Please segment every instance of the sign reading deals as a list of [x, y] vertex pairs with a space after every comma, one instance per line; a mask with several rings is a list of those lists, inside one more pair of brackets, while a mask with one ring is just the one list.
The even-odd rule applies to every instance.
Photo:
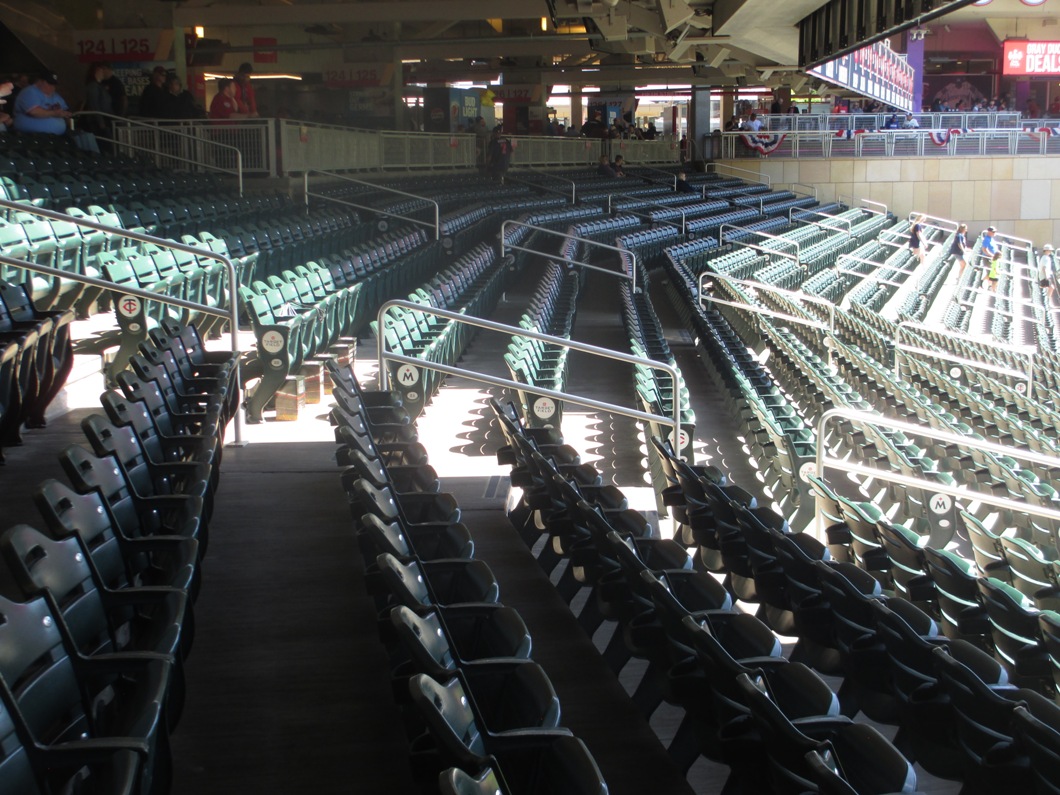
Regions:
[[1003, 75], [1060, 76], [1060, 42], [1049, 41], [1005, 40], [1004, 46]]
[[913, 112], [914, 70], [904, 55], [892, 51], [887, 40], [883, 40], [816, 67], [808, 73], [835, 85], [853, 90], [867, 97], [881, 101], [900, 110]]

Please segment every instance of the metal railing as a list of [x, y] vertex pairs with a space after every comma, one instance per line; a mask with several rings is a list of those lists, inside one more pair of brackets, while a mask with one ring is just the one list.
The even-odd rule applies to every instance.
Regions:
[[[801, 267], [800, 243], [784, 237], [746, 228], [730, 223], [719, 225], [719, 239], [721, 243], [727, 243], [731, 245], [738, 245], [786, 258], [793, 259], [797, 267]], [[785, 252], [738, 240], [725, 240], [724, 233], [726, 228], [743, 231], [755, 235], [777, 241], [785, 245], [794, 247], [795, 255], [785, 253]]]
[[383, 328], [385, 315], [392, 308], [400, 308], [442, 318], [474, 327], [531, 339], [589, 354], [665, 372], [671, 378], [673, 385], [673, 417], [658, 415], [560, 391], [451, 366], [393, 352], [387, 350], [385, 335], [377, 334], [377, 346], [380, 390], [389, 390], [389, 374], [385, 365], [387, 360], [461, 377], [512, 390], [524, 391], [558, 400], [647, 422], [659, 423], [672, 427], [672, 438], [676, 447], [680, 434], [680, 378], [676, 367], [670, 364], [530, 330], [405, 300], [396, 299], [385, 302], [380, 308], [377, 315], [378, 328]]
[[[240, 350], [238, 339], [238, 273], [231, 259], [212, 251], [118, 227], [112, 227], [80, 217], [71, 216], [30, 205], [0, 199], [0, 208], [16, 211], [95, 230], [119, 237], [191, 254], [197, 257], [215, 260], [225, 267], [230, 288], [228, 309], [222, 309], [134, 287], [117, 284], [111, 281], [8, 257], [0, 255], [0, 263], [38, 273], [102, 288], [114, 292], [132, 295], [142, 299], [180, 307], [227, 319], [230, 325], [231, 350], [236, 360], [236, 388], [241, 389], [238, 370]], [[241, 411], [235, 411], [233, 446], [243, 446]]]
[[621, 212], [654, 222], [679, 228], [682, 237], [686, 235], [686, 212], [678, 206], [660, 204], [631, 194], [621, 193], [608, 193], [607, 198], [607, 211], [609, 215], [613, 214], [613, 201], [615, 196], [624, 197], [645, 206], [665, 210], [674, 210], [680, 214], [681, 221], [680, 226], [666, 219], [652, 219], [650, 214], [624, 208]]
[[776, 145], [765, 155], [746, 146], [743, 136], [754, 134], [747, 132], [730, 132], [719, 135], [722, 160], [769, 158], [922, 157], [940, 157], [1042, 155], [1060, 155], [1060, 135], [1039, 133], [1020, 129], [980, 129], [950, 133], [950, 128], [937, 129], [867, 130], [847, 134], [833, 131], [776, 131], [768, 134], [779, 136]]
[[[763, 184], [771, 188], [772, 184], [772, 179], [769, 175], [765, 175], [758, 172], [723, 163], [713, 162], [707, 164], [707, 173], [716, 173], [723, 174], [721, 169], [725, 169], [724, 174], [737, 178], [741, 179], [745, 182], [750, 182]], [[729, 172], [737, 172], [748, 176], [740, 176], [737, 174], [727, 174]]]
[[[193, 170], [218, 171], [236, 175], [240, 197], [244, 191], [244, 177], [243, 156], [239, 147], [216, 140], [208, 140], [176, 129], [96, 111], [80, 111], [73, 114], [75, 118], [90, 116], [110, 120], [116, 137], [108, 137], [94, 132], [96, 139], [115, 144], [119, 149], [147, 153], [157, 159], [191, 165]], [[222, 160], [218, 153], [227, 153], [234, 158], [235, 168], [219, 164]], [[149, 133], [149, 138], [135, 135], [136, 131]]]
[[[969, 500], [1027, 515], [1060, 521], [1060, 509], [1044, 507], [1009, 498], [996, 496], [991, 492], [979, 491], [962, 486], [956, 486], [854, 463], [849, 460], [827, 455], [825, 433], [829, 424], [838, 420], [844, 420], [858, 426], [897, 431], [955, 445], [971, 451], [993, 453], [1060, 469], [1060, 458], [941, 430], [890, 418], [874, 413], [845, 408], [833, 408], [823, 413], [818, 422], [817, 455], [813, 475], [824, 481], [824, 470], [831, 469], [935, 493], [929, 502], [933, 502], [940, 496]], [[940, 514], [949, 513], [953, 500], [943, 500], [938, 506], [930, 504], [929, 509]], [[816, 529], [818, 539], [824, 541], [824, 517], [818, 512]]]
[[[631, 281], [633, 291], [637, 292], [636, 276], [637, 268], [637, 257], [635, 252], [582, 237], [515, 220], [508, 219], [502, 222], [500, 235], [501, 243], [501, 257], [505, 256], [508, 250], [517, 250], [539, 255], [549, 259], [562, 261], [570, 264], [577, 265], [615, 277], [621, 278]], [[576, 241], [600, 248], [613, 251], [632, 258], [631, 274], [622, 273], [585, 262], [572, 260], [567, 257], [508, 243], [505, 234], [509, 226], [518, 226], [532, 229], [536, 231], [570, 240]]]
[[387, 170], [472, 169], [477, 166], [476, 139], [473, 134], [452, 134], [372, 130], [286, 119], [278, 119], [279, 143], [282, 156], [281, 168], [284, 176], [312, 170], [375, 171]]
[[217, 169], [233, 171], [236, 166], [234, 153], [238, 153], [238, 166], [241, 175], [275, 176], [276, 172], [276, 143], [273, 119], [251, 119], [227, 121], [203, 120], [156, 120], [110, 117], [119, 146], [138, 147], [142, 150], [151, 151], [160, 156], [175, 155], [183, 161], [190, 161], [205, 170]]
[[[758, 114], [757, 118], [762, 122], [762, 131], [777, 132], [800, 131], [826, 131], [833, 132], [859, 129], [884, 130], [892, 113], [810, 113], [806, 114]], [[1034, 121], [1023, 119], [1019, 112], [957, 112], [948, 111], [912, 114], [921, 128], [932, 129], [1014, 129], [1031, 123], [1042, 126]], [[1055, 124], [1057, 120], [1048, 120]], [[904, 113], [899, 118], [904, 119]]]
[[851, 196], [844, 194], [838, 194], [836, 198], [840, 204], [845, 204], [847, 207], [860, 209], [866, 212], [883, 215], [887, 216], [889, 211], [886, 204], [862, 198]]
[[[348, 206], [371, 211], [376, 214], [402, 219], [407, 222], [434, 228], [435, 232], [435, 240], [439, 240], [441, 228], [440, 219], [440, 206], [438, 202], [429, 198], [380, 185], [333, 172], [318, 170], [307, 170], [303, 176], [304, 195], [306, 207], [308, 212], [310, 197], [318, 198]], [[434, 224], [408, 216], [383, 210], [376, 206], [361, 204], [319, 193], [309, 191], [309, 176], [314, 173], [331, 178], [337, 179], [371, 187], [378, 190], [420, 200], [434, 206]]]
[[[526, 168], [532, 173], [537, 174], [548, 178], [565, 182], [570, 184], [570, 195], [572, 204], [577, 204], [577, 184], [575, 180], [553, 174], [543, 170], [532, 168]], [[546, 186], [536, 185], [541, 189], [551, 192], [556, 192], [565, 195], [565, 191], [554, 191]], [[509, 177], [511, 176], [511, 172], [509, 172]]]
[[[721, 274], [706, 272], [700, 275], [698, 294], [701, 307], [705, 301], [746, 311], [750, 314], [778, 319], [826, 332], [829, 340], [835, 341], [835, 305], [830, 301], [798, 291], [781, 288], [755, 281], [740, 279]], [[710, 294], [706, 287], [706, 282], [712, 280], [722, 281], [726, 283], [769, 292], [797, 301], [803, 301], [824, 307], [828, 310], [829, 318], [828, 325], [818, 320], [790, 314], [744, 302], [729, 301]], [[834, 365], [834, 346], [826, 343], [830, 365]]]
[[[793, 225], [797, 222], [809, 224], [853, 237], [852, 226], [852, 220], [828, 214], [809, 210], [804, 210], [801, 208], [793, 207], [789, 209], [789, 223]], [[841, 226], [837, 226], [819, 221], [815, 221], [805, 217], [795, 217], [796, 211], [802, 216], [813, 215], [832, 220], [838, 223], [847, 224], [845, 229]]]
[[[916, 330], [932, 330], [927, 327], [907, 321], [903, 321], [897, 324], [893, 341], [895, 354], [893, 371], [896, 377], [900, 377], [902, 358], [899, 354], [911, 354], [925, 358], [931, 358], [954, 363], [972, 369], [981, 370], [1015, 378], [1026, 382], [1027, 396], [1033, 398], [1034, 393], [1035, 353], [1021, 346], [998, 343], [990, 346], [1027, 356], [1026, 369], [1022, 370], [973, 359], [949, 352], [901, 342], [903, 332], [910, 333]], [[947, 332], [947, 336], [966, 339], [984, 344], [982, 340], [968, 335], [954, 334]], [[956, 379], [962, 375], [958, 368], [952, 368], [949, 372], [950, 377]]]

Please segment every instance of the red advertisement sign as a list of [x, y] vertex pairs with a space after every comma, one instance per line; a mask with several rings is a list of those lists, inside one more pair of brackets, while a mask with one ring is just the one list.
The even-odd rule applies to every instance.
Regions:
[[278, 40], [274, 37], [260, 37], [254, 36], [252, 42], [254, 47], [253, 62], [263, 64], [273, 64], [277, 63], [277, 52], [275, 48]]
[[1049, 41], [1006, 40], [1004, 46], [1003, 75], [1011, 75], [1060, 76], [1060, 42]]

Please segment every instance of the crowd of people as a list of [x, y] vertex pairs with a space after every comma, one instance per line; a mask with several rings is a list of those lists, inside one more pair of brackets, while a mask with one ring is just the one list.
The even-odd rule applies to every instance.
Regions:
[[[947, 253], [953, 264], [958, 266], [957, 277], [959, 282], [970, 262], [981, 271], [981, 288], [995, 293], [1000, 279], [1003, 253], [996, 240], [997, 229], [990, 225], [983, 231], [978, 263], [973, 260], [971, 247], [968, 242], [968, 224], [960, 223]], [[1059, 274], [1053, 245], [1047, 243], [1042, 247], [1042, 251], [1036, 263], [1037, 284], [1046, 292], [1046, 300], [1051, 305], [1056, 292]], [[926, 239], [927, 216], [921, 215], [914, 219], [909, 232], [908, 247], [921, 264], [931, 249]]]

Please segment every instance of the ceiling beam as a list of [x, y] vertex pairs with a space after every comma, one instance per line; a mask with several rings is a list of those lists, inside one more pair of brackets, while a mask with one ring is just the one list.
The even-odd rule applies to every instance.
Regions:
[[206, 26], [251, 27], [266, 23], [270, 25], [293, 25], [392, 22], [395, 18], [425, 21], [449, 21], [478, 20], [490, 18], [519, 19], [531, 19], [549, 15], [546, 0], [462, 0], [458, 3], [435, 0], [408, 0], [404, 2], [374, 2], [280, 5], [270, 6], [266, 9], [256, 4], [218, 4], [206, 7], [179, 6], [173, 10], [174, 26], [179, 27]]

